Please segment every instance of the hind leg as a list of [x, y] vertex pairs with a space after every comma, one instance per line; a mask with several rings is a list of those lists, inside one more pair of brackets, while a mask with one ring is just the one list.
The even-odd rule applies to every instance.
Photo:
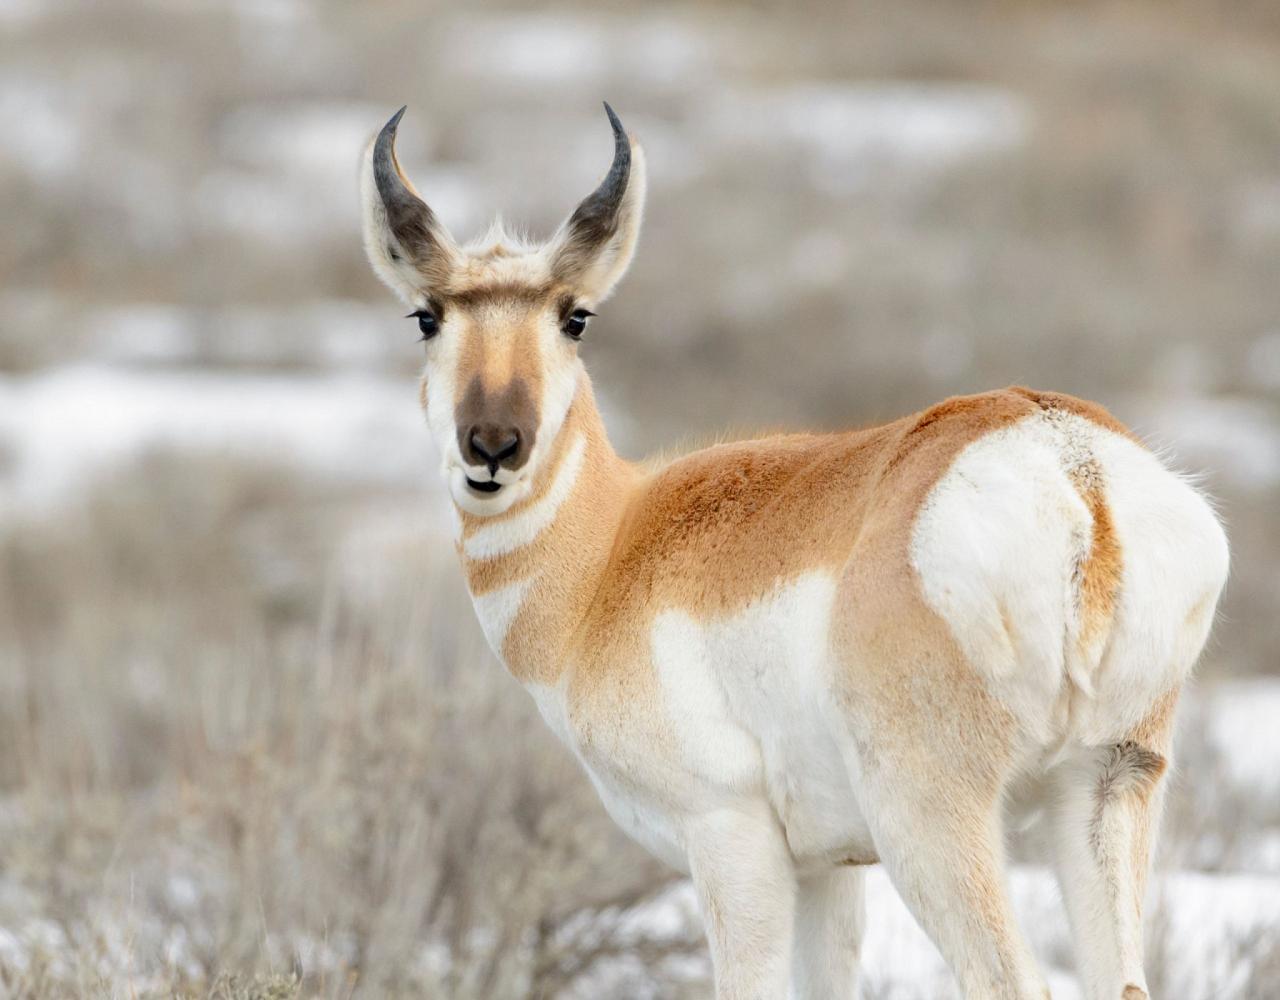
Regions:
[[1164, 698], [1141, 725], [1113, 746], [1086, 748], [1055, 772], [1049, 820], [1058, 876], [1070, 920], [1080, 974], [1088, 1000], [1148, 1000], [1143, 961], [1143, 906], [1151, 852], [1160, 812], [1177, 691]]
[[855, 995], [861, 942], [864, 926], [864, 871], [861, 867], [844, 866], [799, 879], [796, 904], [792, 982], [794, 1000], [851, 1000]]
[[960, 803], [944, 789], [935, 789], [933, 795], [897, 792], [872, 806], [880, 813], [873, 826], [879, 855], [903, 900], [944, 957], [959, 982], [964, 1000], [1046, 1000], [1049, 993], [1012, 915], [1003, 878], [1001, 840], [995, 801]]
[[1004, 787], [1015, 766], [1008, 714], [976, 687], [957, 663], [948, 676], [945, 660], [932, 678], [899, 692], [883, 711], [853, 715], [856, 752], [849, 758], [878, 857], [903, 901], [949, 965], [966, 1000], [1047, 1000], [1047, 989], [1011, 911], [1004, 878], [1001, 806]]

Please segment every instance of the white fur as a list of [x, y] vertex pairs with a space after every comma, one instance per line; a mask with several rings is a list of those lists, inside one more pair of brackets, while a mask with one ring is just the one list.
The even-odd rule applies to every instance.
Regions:
[[[1060, 885], [1076, 941], [1081, 978], [1087, 1000], [1111, 1000], [1119, 997], [1125, 985], [1147, 989], [1142, 960], [1142, 927], [1135, 902], [1141, 904], [1143, 895], [1124, 849], [1134, 834], [1135, 813], [1121, 797], [1104, 800], [1099, 795], [1099, 777], [1107, 751], [1094, 748], [1080, 749], [1053, 773], [1049, 831]], [[1161, 804], [1157, 801], [1152, 812], [1158, 818]]]
[[818, 872], [799, 878], [797, 886], [792, 967], [792, 985], [794, 1000], [855, 1000], [861, 944], [865, 927], [865, 874], [862, 868], [846, 866]]
[[[1156, 697], [1187, 677], [1208, 633], [1213, 605], [1227, 575], [1226, 539], [1208, 504], [1186, 483], [1131, 440], [1070, 414], [1037, 414], [968, 445], [931, 492], [914, 531], [910, 554], [927, 600], [950, 625], [968, 660], [988, 675], [992, 687], [1039, 743], [1065, 739], [1096, 746], [1135, 725]], [[1119, 607], [1108, 647], [1095, 649], [1089, 662], [1074, 655], [1080, 604], [1072, 571], [1086, 560], [1092, 543], [1092, 518], [1068, 473], [1091, 460], [1096, 463], [1122, 555], [1123, 576]], [[1074, 701], [1069, 732], [1060, 730], [1069, 721], [1056, 711], [1064, 680], [1084, 696]], [[1192, 624], [1184, 620], [1200, 604], [1206, 612]]]
[[554, 479], [546, 492], [525, 510], [508, 519], [484, 524], [464, 541], [464, 552], [471, 559], [490, 559], [510, 552], [529, 544], [543, 531], [553, 523], [560, 507], [572, 491], [581, 470], [585, 454], [586, 439], [580, 436], [572, 442], [555, 473]]
[[544, 721], [555, 735], [567, 746], [573, 749], [574, 741], [568, 718], [566, 702], [563, 687], [536, 683], [527, 683], [526, 688], [531, 694]]
[[[836, 581], [828, 574], [810, 574], [728, 618], [702, 622], [674, 609], [657, 616], [650, 630], [650, 652], [663, 698], [664, 716], [683, 770], [679, 786], [694, 797], [742, 797], [767, 803], [801, 869], [823, 868], [852, 856], [874, 856], [867, 826], [854, 797], [843, 757], [848, 743], [830, 694], [831, 659], [827, 645]], [[640, 841], [650, 843], [670, 836], [670, 819], [642, 813], [627, 814], [623, 826]], [[584, 762], [607, 799], [617, 797], [607, 771], [594, 765], [588, 753]], [[664, 847], [663, 853], [687, 849], [682, 843]], [[647, 820], [654, 820], [659, 828], [642, 828]]]
[[[1075, 417], [1064, 435], [1061, 423], [1036, 415], [982, 437], [965, 449], [935, 486], [917, 519], [910, 552], [926, 600], [950, 625], [967, 660], [987, 675], [993, 688], [1042, 743], [1053, 740], [1054, 713], [1068, 665], [1069, 637], [1077, 631], [1073, 570], [1087, 558], [1093, 537], [1090, 513], [1067, 473], [1078, 457], [1079, 441], [1105, 432]], [[1072, 671], [1071, 680], [1088, 695], [1097, 663]]]
[[672, 610], [656, 617], [651, 630], [652, 656], [681, 757], [688, 767], [709, 782], [731, 789], [749, 787], [761, 774], [760, 748], [729, 712], [720, 678], [713, 674], [705, 630], [688, 614]]
[[1188, 482], [1166, 469], [1156, 456], [1120, 435], [1104, 435], [1097, 445], [1115, 530], [1123, 552], [1123, 581], [1117, 615], [1118, 624], [1097, 674], [1096, 695], [1078, 719], [1080, 741], [1090, 746], [1104, 742], [1117, 724], [1135, 723], [1142, 714], [1144, 698], [1154, 689], [1164, 690], [1186, 679], [1207, 639], [1217, 601], [1229, 573], [1229, 554], [1226, 536], [1212, 508]]
[[491, 648], [497, 656], [502, 657], [503, 646], [508, 632], [519, 612], [534, 578], [528, 577], [486, 594], [473, 596], [473, 604], [479, 621]]

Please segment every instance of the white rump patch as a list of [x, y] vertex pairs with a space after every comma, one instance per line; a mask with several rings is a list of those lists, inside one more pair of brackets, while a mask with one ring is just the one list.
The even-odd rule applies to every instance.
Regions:
[[[1135, 442], [1077, 415], [1058, 411], [1030, 416], [968, 445], [931, 491], [914, 527], [910, 556], [927, 602], [947, 623], [968, 660], [991, 681], [992, 689], [1032, 732], [1049, 728], [1050, 709], [1066, 675], [1087, 699], [1071, 706], [1071, 726], [1075, 738], [1091, 743], [1107, 742], [1137, 722], [1159, 695], [1184, 680], [1204, 642], [1227, 568], [1226, 541], [1209, 505], [1188, 484]], [[1120, 550], [1123, 577], [1113, 626], [1105, 645], [1080, 649], [1079, 572], [1093, 544], [1093, 518], [1075, 483], [1098, 475]]]
[[1069, 637], [1077, 632], [1074, 573], [1087, 557], [1092, 543], [1092, 516], [1067, 473], [1091, 457], [1102, 429], [1074, 414], [1035, 414], [978, 439], [962, 450], [919, 510], [909, 553], [927, 603], [946, 621], [968, 662], [993, 681], [1002, 698], [1025, 720], [1037, 718], [1060, 691]]

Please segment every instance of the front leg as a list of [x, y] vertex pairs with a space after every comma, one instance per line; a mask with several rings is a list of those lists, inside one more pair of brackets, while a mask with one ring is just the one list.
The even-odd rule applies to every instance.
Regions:
[[793, 995], [796, 1000], [851, 1000], [855, 996], [860, 949], [864, 925], [864, 867], [843, 866], [811, 874], [799, 880], [794, 940], [793, 973]]
[[771, 811], [762, 801], [727, 805], [692, 819], [686, 827], [690, 870], [698, 896], [713, 962], [717, 1000], [778, 1000], [787, 996], [791, 958], [791, 943], [796, 887], [793, 863], [782, 831]]

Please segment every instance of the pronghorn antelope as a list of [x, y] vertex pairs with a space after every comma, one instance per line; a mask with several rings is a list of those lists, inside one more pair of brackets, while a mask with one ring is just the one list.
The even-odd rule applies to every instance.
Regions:
[[420, 397], [458, 516], [457, 546], [479, 620], [497, 656], [532, 693], [546, 721], [578, 757], [612, 817], [647, 849], [693, 877], [709, 938], [718, 998], [853, 998], [863, 922], [863, 866], [879, 862], [952, 969], [966, 998], [1045, 999], [1046, 985], [1012, 916], [1003, 878], [1002, 831], [1011, 814], [1044, 816], [1089, 1000], [1146, 999], [1142, 954], [1142, 898], [1168, 763], [1175, 702], [1208, 633], [1229, 563], [1225, 535], [1208, 504], [1100, 406], [1061, 394], [1014, 388], [951, 399], [883, 426], [837, 434], [792, 434], [719, 445], [659, 464], [633, 465], [611, 449], [577, 348], [591, 316], [626, 271], [637, 241], [645, 193], [644, 156], [606, 104], [616, 146], [609, 173], [546, 244], [528, 245], [493, 229], [481, 242], [459, 247], [400, 170], [393, 146], [403, 108], [369, 145], [362, 171], [365, 246], [375, 273], [411, 306], [426, 349]]

